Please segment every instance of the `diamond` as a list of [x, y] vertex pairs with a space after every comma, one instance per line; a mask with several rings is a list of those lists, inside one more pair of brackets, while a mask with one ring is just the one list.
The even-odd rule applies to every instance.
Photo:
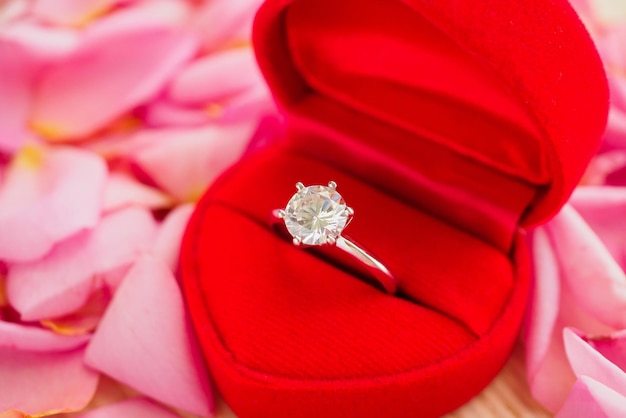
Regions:
[[333, 244], [350, 221], [353, 213], [352, 209], [347, 206], [343, 198], [336, 190], [336, 184], [332, 181], [329, 186], [315, 185], [304, 187], [299, 183], [297, 193], [290, 199], [284, 212], [283, 218], [288, 231], [294, 237], [294, 242], [312, 246], [328, 244]]

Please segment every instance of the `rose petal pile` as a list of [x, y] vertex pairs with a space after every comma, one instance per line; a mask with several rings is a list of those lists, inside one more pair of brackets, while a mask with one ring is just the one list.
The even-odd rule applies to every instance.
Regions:
[[612, 105], [603, 146], [590, 165], [581, 185], [574, 194], [570, 202], [555, 218], [532, 234], [531, 242], [535, 264], [534, 288], [528, 312], [524, 340], [526, 346], [528, 379], [533, 395], [558, 417], [626, 417], [626, 107], [626, 3], [620, 0], [574, 0], [574, 4], [593, 36], [605, 64], [611, 90]]
[[[194, 203], [215, 177], [246, 152], [253, 137], [264, 135], [258, 128], [261, 117], [274, 112], [269, 95], [256, 66], [249, 42], [250, 22], [261, 0], [10, 0], [0, 5], [0, 417], [46, 416], [75, 411], [81, 418], [211, 416], [213, 405], [209, 383], [190, 329], [175, 271], [180, 240]], [[621, 0], [572, 0], [595, 38], [609, 75], [613, 104], [603, 147], [590, 166], [584, 182], [558, 216], [531, 235], [535, 265], [535, 281], [524, 334], [530, 387], [535, 397], [560, 417], [626, 417], [626, 92], [626, 8]]]
[[183, 414], [210, 417], [213, 405], [207, 375], [192, 336], [176, 275], [178, 251], [183, 231], [196, 201], [215, 177], [245, 153], [256, 135], [263, 135], [258, 123], [273, 112], [272, 101], [257, 68], [249, 40], [251, 22], [261, 0], [16, 0], [0, 4], [0, 416], [45, 416], [78, 410], [83, 418], [132, 416], [175, 417]]

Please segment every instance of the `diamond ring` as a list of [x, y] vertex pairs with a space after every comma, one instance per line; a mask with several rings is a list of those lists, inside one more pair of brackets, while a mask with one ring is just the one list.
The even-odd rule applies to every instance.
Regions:
[[326, 247], [335, 249], [340, 251], [325, 251], [323, 255], [332, 259], [332, 261], [359, 273], [367, 280], [372, 279], [389, 294], [394, 294], [398, 288], [395, 278], [383, 264], [369, 253], [351, 240], [341, 234], [351, 221], [354, 215], [354, 210], [348, 206], [342, 196], [337, 191], [337, 184], [331, 180], [327, 186], [319, 185], [304, 186], [300, 181], [296, 185], [297, 191], [289, 201], [284, 209], [273, 210], [275, 220], [282, 220], [286, 229], [291, 236], [294, 246], [319, 249]]

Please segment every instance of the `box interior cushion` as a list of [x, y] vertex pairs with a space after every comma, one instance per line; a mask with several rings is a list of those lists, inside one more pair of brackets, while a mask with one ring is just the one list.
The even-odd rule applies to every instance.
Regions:
[[[261, 372], [294, 378], [316, 378], [320, 379], [368, 377], [393, 374], [435, 363], [463, 350], [489, 331], [507, 304], [515, 282], [509, 255], [481, 240], [389, 195], [337, 168], [281, 148], [247, 160], [220, 182], [201, 203], [193, 246], [194, 260], [208, 271], [199, 272], [201, 291], [212, 322], [224, 345], [241, 363]], [[389, 296], [306, 250], [297, 248], [277, 234], [271, 225], [270, 216], [273, 209], [284, 206], [295, 190], [295, 181], [311, 184], [326, 184], [330, 178], [336, 181], [345, 199], [356, 211], [354, 220], [345, 233], [369, 249], [398, 277], [402, 296]]]

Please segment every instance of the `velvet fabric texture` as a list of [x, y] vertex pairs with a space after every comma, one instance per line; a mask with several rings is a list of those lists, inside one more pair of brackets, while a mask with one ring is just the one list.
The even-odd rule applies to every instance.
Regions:
[[[437, 417], [467, 401], [495, 376], [509, 354], [523, 316], [529, 284], [529, 268], [520, 228], [542, 222], [554, 214], [568, 197], [597, 146], [607, 115], [607, 89], [602, 67], [587, 33], [565, 0], [514, 2], [483, 1], [269, 0], [258, 14], [254, 39], [259, 63], [287, 118], [287, 132], [272, 147], [247, 158], [223, 176], [203, 197], [186, 232], [181, 260], [183, 283], [194, 325], [217, 387], [239, 417]], [[283, 206], [295, 190], [294, 183], [324, 184], [334, 180], [356, 214], [347, 232], [379, 257], [398, 278], [401, 292], [390, 297], [339, 265], [334, 265], [282, 239], [270, 226], [270, 211]]]

